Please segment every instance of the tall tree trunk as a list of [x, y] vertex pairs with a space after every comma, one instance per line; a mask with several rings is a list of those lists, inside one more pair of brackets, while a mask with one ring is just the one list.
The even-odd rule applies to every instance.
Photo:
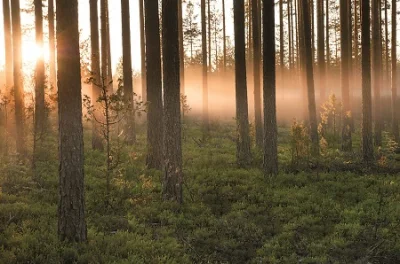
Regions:
[[54, 0], [48, 0], [48, 9], [49, 41], [49, 69], [50, 73], [49, 74], [49, 80], [50, 86], [51, 88], [55, 88], [56, 91], [57, 89], [56, 68], [56, 60], [55, 55], [56, 51], [55, 38], [55, 19], [54, 4]]
[[109, 45], [109, 35], [108, 26], [109, 22], [108, 13], [108, 0], [102, 0], [100, 1], [101, 23], [101, 76], [102, 80], [101, 84], [102, 84], [104, 83], [109, 93], [110, 91], [112, 77], [109, 74], [111, 66], [111, 61], [109, 61], [110, 48]]
[[310, 127], [310, 134], [312, 146], [312, 152], [315, 156], [319, 155], [319, 144], [316, 111], [315, 95], [314, 84], [313, 63], [312, 56], [312, 42], [310, 17], [309, 11], [310, 9], [308, 0], [301, 0], [302, 6], [301, 5], [304, 34], [304, 39], [303, 43], [304, 47], [304, 60], [305, 65], [307, 86], [308, 102], [309, 119]]
[[372, 53], [373, 57], [372, 59], [373, 75], [372, 82], [373, 80], [374, 100], [375, 141], [375, 146], [382, 146], [382, 126], [381, 103], [381, 95], [380, 95], [382, 83], [382, 50], [381, 27], [381, 18], [380, 14], [381, 2], [380, 0], [372, 0]]
[[226, 40], [226, 15], [225, 4], [225, 0], [222, 0], [222, 4], [223, 26], [223, 67], [224, 73], [226, 72], [227, 58]]
[[181, 203], [183, 202], [182, 191], [183, 178], [182, 165], [181, 132], [180, 97], [179, 68], [179, 52], [178, 29], [178, 11], [177, 0], [162, 0], [162, 26], [163, 70], [164, 96], [164, 127], [165, 131], [164, 142], [164, 166], [163, 197], [164, 200], [172, 200]]
[[162, 169], [163, 143], [163, 122], [162, 87], [161, 57], [160, 42], [160, 27], [158, 9], [159, 11], [158, 1], [150, 0], [145, 0], [145, 17], [146, 51], [146, 62], [147, 72], [146, 76], [147, 80], [147, 93], [149, 102], [147, 114], [147, 156], [146, 163], [149, 168]]
[[234, 0], [234, 21], [235, 43], [235, 70], [236, 92], [236, 108], [237, 130], [237, 164], [242, 167], [249, 164], [251, 159], [250, 146], [248, 111], [247, 91], [246, 72], [246, 63], [245, 40], [245, 19], [244, 0]]
[[211, 13], [210, 4], [210, 0], [207, 0], [207, 17], [208, 23], [207, 21], [208, 29], [208, 64], [209, 70], [207, 71], [211, 72], [212, 70], [212, 55], [211, 38]]
[[[38, 58], [36, 62], [35, 75], [35, 95], [34, 136], [34, 144], [33, 163], [34, 167], [37, 156], [37, 151], [38, 143], [42, 142], [45, 131], [46, 112], [45, 105], [45, 71], [44, 58], [42, 53]], [[34, 0], [35, 14], [35, 26], [36, 42], [36, 46], [43, 50], [43, 9], [42, 0]]]
[[208, 101], [208, 77], [207, 54], [207, 41], [206, 14], [206, 5], [205, 0], [201, 0], [201, 20], [202, 42], [202, 77], [203, 85], [202, 83], [203, 93], [203, 135], [204, 137], [207, 133], [208, 135], [209, 128], [209, 124]]
[[21, 28], [20, 9], [20, 0], [12, 0], [11, 3], [12, 31], [13, 39], [13, 66], [14, 88], [15, 110], [16, 134], [16, 146], [18, 154], [23, 156], [26, 154], [25, 135], [25, 115], [24, 92], [23, 83], [22, 60]]
[[260, 39], [261, 37], [259, 25], [259, 9], [262, 6], [258, 6], [258, 0], [252, 0], [252, 7], [253, 41], [254, 58], [253, 61], [254, 92], [254, 101], [255, 119], [256, 141], [256, 145], [261, 148], [263, 145], [263, 130], [262, 125], [261, 104], [260, 79], [261, 49], [260, 45], [261, 43]]
[[126, 143], [131, 145], [136, 141], [135, 120], [135, 102], [133, 96], [132, 64], [131, 45], [130, 20], [130, 9], [129, 0], [121, 0], [121, 7], [122, 29], [122, 35], [123, 71], [123, 76], [124, 98], [125, 104], [129, 107], [125, 127], [125, 132], [126, 134], [125, 139]]
[[399, 129], [398, 125], [397, 104], [397, 30], [397, 0], [392, 0], [392, 47], [391, 52], [392, 52], [391, 56], [392, 60], [391, 62], [392, 66], [392, 81], [391, 85], [392, 101], [392, 133], [396, 142], [399, 142]]
[[279, 0], [279, 18], [280, 38], [279, 42], [280, 48], [280, 52], [279, 56], [280, 60], [280, 66], [281, 82], [282, 90], [284, 93], [284, 73], [285, 69], [284, 60], [284, 40], [283, 15], [283, 0]]
[[278, 172], [277, 129], [276, 112], [276, 80], [275, 51], [275, 14], [274, 1], [270, 0], [264, 0], [263, 3], [263, 77], [263, 90], [264, 112], [264, 152], [263, 167], [265, 175], [276, 175]]
[[141, 75], [142, 95], [142, 101], [145, 102], [149, 101], [147, 97], [146, 90], [147, 92], [147, 86], [146, 82], [147, 78], [146, 73], [147, 75], [146, 68], [146, 58], [145, 60], [146, 52], [146, 46], [145, 41], [146, 43], [145, 34], [145, 22], [143, 0], [139, 0], [139, 7], [140, 27], [140, 38], [141, 58]]
[[387, 87], [388, 92], [389, 90], [390, 69], [389, 56], [389, 41], [388, 22], [388, 0], [384, 0], [385, 8], [385, 43], [384, 41], [385, 49], [385, 77], [384, 86]]
[[359, 62], [359, 48], [358, 31], [359, 33], [358, 24], [358, 9], [357, 11], [358, 3], [357, 5], [358, 1], [356, 0], [354, 2], [354, 71], [358, 70]]
[[87, 231], [85, 219], [84, 174], [84, 159], [82, 116], [81, 78], [80, 67], [79, 35], [78, 24], [78, 0], [56, 0], [57, 14], [57, 51], [59, 108], [59, 155], [60, 159], [59, 174], [59, 192], [58, 215], [58, 235], [61, 241], [79, 242], [83, 242], [87, 240]]
[[363, 115], [362, 120], [362, 142], [363, 160], [368, 163], [374, 160], [374, 156], [373, 142], [372, 129], [372, 109], [371, 86], [371, 47], [370, 40], [371, 42], [370, 29], [370, 5], [369, 0], [362, 0], [361, 5], [361, 24], [362, 46], [362, 111]]
[[326, 89], [325, 84], [326, 86], [325, 77], [325, 52], [324, 31], [324, 17], [323, 4], [323, 0], [317, 0], [317, 35], [318, 41], [317, 45], [318, 55], [319, 77], [320, 102], [322, 104], [325, 100], [326, 96]]
[[289, 67], [289, 73], [292, 69], [292, 29], [291, 31], [292, 26], [291, 17], [292, 17], [291, 8], [291, 1], [289, 0], [287, 0], [287, 4], [288, 22], [288, 49]]
[[329, 72], [330, 62], [330, 38], [329, 31], [330, 27], [329, 12], [329, 0], [326, 0], [326, 4], [325, 8], [326, 8], [325, 12], [326, 24], [325, 28], [326, 32], [325, 35], [326, 39], [325, 44], [326, 42], [326, 68], [327, 72]]
[[185, 94], [185, 65], [184, 42], [183, 26], [182, 1], [184, 0], [178, 0], [178, 11], [179, 39], [179, 45], [180, 65], [180, 78], [181, 90], [181, 94]]
[[107, 79], [108, 86], [108, 90], [111, 92], [113, 92], [113, 80], [112, 69], [111, 50], [110, 30], [109, 23], [110, 22], [109, 15], [109, 9], [108, 0], [107, 0], [106, 11], [106, 22], [107, 20], [106, 26], [107, 48], [107, 65], [108, 63], [107, 69], [107, 73], [108, 81]]
[[13, 51], [12, 42], [11, 21], [10, 4], [9, 0], [3, 0], [3, 14], [4, 36], [5, 58], [5, 75], [6, 79], [5, 86], [5, 91], [8, 97], [13, 85]]
[[342, 124], [342, 149], [345, 151], [352, 151], [351, 120], [350, 94], [349, 89], [349, 81], [350, 61], [349, 57], [351, 56], [349, 50], [349, 31], [348, 10], [348, 5], [347, 0], [340, 0], [340, 14], [341, 52], [341, 79], [342, 99], [343, 103]]
[[91, 64], [92, 80], [91, 84], [92, 92], [92, 101], [94, 105], [96, 110], [94, 112], [95, 117], [92, 121], [92, 148], [98, 150], [103, 150], [104, 148], [102, 140], [102, 133], [100, 124], [95, 120], [102, 120], [101, 109], [101, 104], [97, 101], [101, 95], [102, 88], [101, 87], [103, 83], [101, 75], [100, 64], [100, 53], [99, 36], [98, 13], [98, 0], [90, 0], [90, 12], [91, 50]]

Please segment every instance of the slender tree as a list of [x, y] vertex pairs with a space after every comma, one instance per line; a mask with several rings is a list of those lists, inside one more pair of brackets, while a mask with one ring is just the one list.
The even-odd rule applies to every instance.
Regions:
[[392, 46], [391, 53], [392, 62], [391, 60], [392, 68], [392, 81], [391, 85], [392, 101], [392, 133], [396, 142], [399, 142], [399, 129], [398, 125], [397, 106], [397, 0], [392, 0]]
[[304, 61], [306, 73], [307, 90], [308, 100], [308, 106], [310, 129], [310, 134], [312, 145], [312, 151], [314, 155], [319, 155], [319, 144], [317, 123], [315, 98], [314, 81], [313, 66], [312, 53], [311, 23], [310, 21], [311, 17], [309, 13], [310, 8], [309, 4], [309, 0], [301, 0], [301, 7], [303, 24], [304, 34], [304, 38], [303, 42], [304, 48]]
[[95, 120], [101, 120], [100, 105], [97, 101], [101, 94], [101, 88], [103, 81], [101, 76], [100, 63], [100, 53], [99, 36], [98, 13], [98, 0], [90, 0], [90, 13], [91, 49], [91, 67], [92, 77], [91, 81], [92, 95], [92, 100], [94, 103], [97, 110], [94, 113], [95, 117], [92, 121], [92, 149], [103, 150], [104, 148], [101, 133], [101, 129], [98, 122]]
[[108, 23], [109, 25], [108, 8], [108, 0], [100, 0], [101, 32], [101, 70], [102, 86], [103, 82], [109, 92], [112, 86], [111, 81], [112, 83], [112, 77], [110, 73], [111, 69], [111, 65], [110, 54], [111, 53], [109, 43], [110, 35], [109, 28]]
[[164, 127], [165, 131], [164, 140], [164, 167], [163, 196], [164, 200], [172, 200], [181, 203], [183, 202], [182, 191], [183, 178], [182, 165], [181, 132], [180, 99], [179, 55], [178, 26], [178, 0], [162, 0], [162, 39], [163, 61], [164, 106]]
[[184, 61], [185, 63], [184, 47], [183, 43], [184, 43], [183, 25], [182, 2], [183, 0], [178, 0], [178, 12], [179, 40], [179, 46], [180, 66], [180, 72], [181, 94], [185, 94], [185, 66]]
[[125, 125], [125, 131], [126, 135], [125, 139], [127, 144], [132, 144], [136, 141], [135, 126], [135, 117], [134, 108], [133, 91], [132, 68], [131, 41], [130, 24], [130, 9], [129, 0], [121, 0], [121, 7], [122, 29], [122, 33], [123, 71], [124, 100], [126, 104], [129, 107]]
[[210, 0], [207, 0], [207, 29], [208, 41], [207, 39], [208, 47], [208, 66], [209, 70], [207, 71], [211, 72], [212, 70], [212, 55], [211, 38], [211, 15]]
[[275, 19], [274, 0], [263, 0], [263, 76], [264, 80], [263, 85], [264, 113], [264, 159], [263, 166], [265, 175], [276, 175], [278, 172], [277, 139], [276, 103], [276, 82], [275, 75], [276, 77], [275, 56]]
[[203, 133], [204, 137], [207, 133], [208, 135], [209, 128], [209, 124], [208, 101], [208, 77], [207, 54], [207, 41], [206, 14], [206, 4], [205, 0], [201, 0], [201, 14], [202, 48], [202, 79], [203, 85], [202, 83], [203, 93]]
[[327, 72], [329, 72], [330, 60], [330, 36], [329, 32], [330, 28], [329, 11], [330, 7], [329, 6], [329, 1], [331, 0], [326, 0], [325, 7], [325, 15], [326, 23], [325, 27], [326, 33], [325, 32], [326, 54], [326, 66]]
[[4, 36], [5, 58], [5, 64], [6, 90], [7, 96], [10, 91], [11, 91], [11, 87], [13, 86], [13, 59], [12, 42], [11, 21], [10, 4], [9, 0], [3, 0], [3, 14]]
[[49, 71], [50, 71], [49, 75], [49, 79], [50, 87], [57, 89], [56, 70], [56, 60], [55, 55], [56, 51], [55, 38], [55, 19], [54, 4], [54, 0], [48, 0], [48, 11], [49, 39]]
[[223, 67], [224, 73], [226, 72], [227, 58], [226, 40], [226, 15], [225, 4], [225, 0], [222, 0], [222, 9], [223, 31]]
[[24, 123], [25, 117], [24, 91], [23, 84], [22, 61], [21, 27], [20, 10], [20, 0], [11, 1], [12, 32], [13, 52], [13, 68], [14, 88], [15, 110], [16, 134], [16, 145], [18, 154], [23, 156], [26, 154], [25, 135], [25, 127]]
[[340, 0], [340, 18], [341, 40], [341, 86], [342, 92], [343, 110], [342, 117], [343, 121], [342, 134], [342, 149], [346, 151], [351, 151], [352, 147], [351, 122], [351, 112], [350, 101], [349, 82], [350, 61], [349, 42], [349, 38], [350, 30], [348, 18], [348, 7], [347, 0]]
[[78, 0], [56, 0], [57, 16], [57, 51], [59, 108], [59, 155], [60, 159], [59, 174], [59, 193], [58, 216], [58, 234], [61, 241], [82, 242], [87, 240], [87, 232], [85, 218], [84, 177], [83, 131], [82, 122], [82, 107], [81, 84], [79, 40], [78, 17]]
[[[43, 54], [37, 58], [35, 70], [35, 100], [34, 123], [34, 146], [33, 165], [35, 165], [35, 161], [37, 157], [38, 143], [41, 142], [45, 133], [46, 110], [45, 103], [45, 70], [44, 59]], [[34, 0], [35, 14], [35, 23], [36, 45], [43, 51], [43, 9], [42, 0]]]
[[319, 73], [319, 81], [320, 101], [321, 103], [325, 101], [326, 96], [325, 77], [325, 58], [324, 25], [324, 21], [323, 0], [317, 0], [317, 40], [318, 38], [317, 45], [317, 53]]
[[235, 42], [235, 70], [236, 92], [236, 113], [238, 137], [237, 140], [237, 162], [239, 166], [245, 166], [249, 164], [251, 159], [250, 148], [249, 126], [248, 119], [247, 83], [246, 82], [246, 65], [245, 42], [245, 21], [244, 0], [234, 0], [234, 20]]
[[146, 80], [147, 80], [146, 73], [146, 62], [145, 58], [146, 54], [146, 50], [145, 40], [146, 42], [145, 35], [145, 22], [143, 0], [139, 0], [139, 8], [140, 28], [140, 39], [141, 59], [141, 74], [142, 94], [142, 98], [143, 102], [147, 102], [148, 101], [146, 91], [147, 91], [147, 87]]
[[381, 14], [380, 16], [381, 0], [372, 0], [372, 59], [373, 75], [372, 82], [373, 80], [374, 100], [375, 141], [375, 146], [381, 146], [382, 142], [382, 128], [381, 103], [381, 99], [382, 73], [382, 49], [381, 26]]
[[161, 59], [160, 42], [160, 36], [159, 27], [160, 29], [158, 10], [158, 1], [150, 0], [145, 0], [144, 4], [145, 10], [146, 57], [146, 62], [147, 72], [146, 76], [147, 80], [147, 92], [149, 104], [147, 114], [148, 127], [147, 132], [147, 159], [146, 163], [149, 168], [162, 169], [163, 141], [163, 122], [162, 87]]
[[282, 83], [281, 84], [284, 89], [284, 71], [285, 67], [284, 62], [284, 52], [285, 54], [284, 45], [284, 28], [283, 7], [283, 0], [279, 0], [279, 26], [280, 30], [279, 31], [280, 35], [279, 42], [280, 52], [279, 56], [280, 60], [280, 70], [282, 78], [281, 79]]
[[262, 147], [263, 145], [262, 116], [261, 118], [261, 103], [260, 80], [261, 49], [260, 45], [261, 43], [260, 39], [261, 37], [259, 25], [259, 11], [258, 0], [252, 0], [252, 21], [253, 27], [252, 25], [253, 33], [253, 49], [254, 53], [253, 66], [254, 88], [254, 102], [255, 120], [256, 138], [256, 142], [257, 146]]
[[371, 78], [371, 47], [370, 40], [371, 42], [370, 29], [370, 5], [369, 0], [361, 0], [361, 16], [362, 56], [362, 114], [363, 112], [362, 121], [362, 144], [363, 160], [368, 163], [374, 160], [374, 156], [373, 142], [372, 131], [372, 113]]

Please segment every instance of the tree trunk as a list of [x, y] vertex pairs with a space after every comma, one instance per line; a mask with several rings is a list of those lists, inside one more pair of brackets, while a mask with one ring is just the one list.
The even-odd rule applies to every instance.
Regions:
[[107, 87], [107, 91], [110, 92], [110, 91], [112, 76], [109, 76], [109, 74], [111, 66], [111, 61], [109, 61], [109, 55], [110, 51], [109, 42], [109, 35], [108, 26], [109, 22], [108, 13], [108, 0], [101, 0], [100, 4], [101, 18], [101, 76], [102, 80], [101, 84], [103, 84]]
[[[385, 49], [385, 77], [384, 86], [387, 87], [385, 90], [389, 91], [390, 68], [389, 57], [389, 42], [388, 23], [388, 0], [384, 0], [385, 8], [385, 43], [384, 41]], [[382, 124], [382, 129], [383, 127], [383, 122]]]
[[208, 77], [207, 54], [207, 37], [206, 32], [207, 34], [206, 21], [206, 10], [205, 12], [206, 7], [205, 0], [201, 0], [201, 13], [202, 47], [202, 73], [203, 85], [202, 83], [203, 89], [203, 136], [207, 135], [209, 130], [209, 123], [208, 102]]
[[279, 16], [280, 40], [280, 45], [279, 43], [280, 49], [280, 62], [281, 80], [281, 84], [282, 90], [284, 93], [284, 72], [285, 68], [284, 61], [284, 38], [283, 19], [283, 0], [279, 0]]
[[238, 134], [237, 143], [237, 162], [240, 167], [243, 167], [249, 165], [251, 160], [249, 131], [248, 112], [247, 90], [246, 73], [246, 63], [245, 40], [245, 21], [244, 0], [234, 0], [234, 21], [235, 43], [235, 69], [236, 91], [236, 102], [237, 136]]
[[381, 2], [380, 0], [372, 0], [372, 58], [373, 76], [374, 104], [375, 138], [375, 146], [382, 146], [382, 126], [381, 103], [381, 97], [380, 93], [382, 84], [382, 50], [381, 27], [381, 18], [380, 14]]
[[252, 0], [252, 6], [253, 42], [254, 57], [253, 62], [254, 92], [254, 101], [255, 119], [256, 141], [256, 145], [261, 148], [263, 145], [263, 131], [262, 124], [261, 103], [260, 80], [261, 47], [260, 46], [261, 42], [260, 39], [261, 37], [259, 25], [259, 8], [262, 8], [258, 4], [258, 0]]
[[56, 69], [56, 60], [55, 55], [56, 51], [55, 38], [55, 25], [54, 4], [54, 0], [48, 0], [48, 7], [49, 39], [49, 69], [50, 73], [49, 74], [49, 78], [50, 88], [54, 88], [56, 92], [57, 88]]
[[292, 19], [291, 6], [291, 1], [289, 0], [287, 0], [287, 4], [288, 22], [288, 49], [289, 67], [289, 73], [292, 69], [292, 33], [292, 29], [291, 31], [292, 26], [291, 17]]
[[274, 1], [263, 1], [263, 80], [264, 120], [264, 154], [263, 167], [265, 175], [276, 175], [278, 171], [277, 142], [277, 132], [276, 109], [276, 85], [275, 46], [275, 14]]
[[326, 0], [326, 7], [325, 5], [326, 11], [325, 10], [326, 16], [326, 25], [325, 27], [326, 31], [325, 35], [326, 39], [325, 44], [326, 42], [326, 71], [329, 72], [330, 62], [330, 38], [329, 31], [330, 27], [329, 12], [329, 0]]
[[[46, 119], [45, 94], [45, 71], [44, 58], [42, 53], [38, 58], [36, 62], [35, 75], [35, 100], [34, 123], [34, 141], [33, 166], [35, 166], [35, 162], [37, 157], [37, 151], [38, 143], [43, 141], [43, 137], [45, 133], [46, 123], [45, 125]], [[34, 0], [35, 14], [35, 24], [36, 42], [36, 46], [43, 50], [43, 9], [42, 0]]]
[[180, 78], [181, 90], [181, 94], [185, 95], [185, 69], [184, 71], [185, 66], [184, 61], [185, 63], [184, 44], [183, 46], [184, 41], [183, 28], [183, 22], [182, 15], [183, 17], [182, 10], [182, 1], [184, 0], [178, 0], [178, 12], [179, 40], [179, 46], [180, 66]]
[[324, 31], [324, 17], [323, 4], [323, 0], [317, 0], [317, 35], [318, 41], [317, 45], [318, 53], [319, 78], [320, 103], [324, 103], [326, 96], [326, 89], [325, 84], [326, 86], [325, 77], [325, 52]]
[[11, 21], [10, 4], [9, 0], [3, 0], [3, 12], [4, 32], [4, 36], [5, 58], [5, 78], [6, 76], [5, 85], [5, 90], [7, 97], [11, 91], [13, 84], [13, 51], [12, 42]]
[[308, 102], [309, 119], [310, 127], [310, 134], [312, 146], [312, 152], [315, 156], [319, 155], [319, 144], [316, 111], [315, 95], [314, 86], [313, 62], [312, 57], [312, 44], [311, 27], [309, 10], [309, 0], [301, 0], [302, 4], [301, 8], [302, 12], [302, 16], [304, 31], [304, 42], [303, 40], [304, 48], [304, 60], [305, 65], [307, 86]]
[[161, 59], [160, 40], [160, 34], [159, 29], [160, 27], [158, 11], [159, 10], [158, 1], [150, 0], [145, 0], [145, 17], [146, 51], [146, 62], [147, 72], [146, 76], [147, 80], [147, 93], [149, 102], [147, 114], [147, 156], [146, 163], [149, 168], [162, 169], [163, 141], [163, 122], [162, 87]]
[[23, 83], [22, 60], [21, 28], [20, 9], [20, 0], [12, 0], [11, 3], [12, 31], [13, 39], [13, 66], [14, 88], [15, 110], [16, 134], [16, 143], [17, 153], [25, 157], [26, 152], [25, 137], [25, 113], [24, 92]]
[[92, 90], [92, 102], [96, 110], [94, 112], [95, 117], [92, 121], [92, 149], [98, 150], [102, 151], [104, 148], [102, 140], [102, 134], [101, 127], [98, 121], [102, 120], [101, 109], [101, 104], [96, 101], [100, 98], [102, 89], [101, 87], [103, 83], [100, 70], [100, 59], [99, 36], [98, 13], [98, 0], [90, 0], [90, 14], [91, 46], [91, 64], [92, 80], [91, 84]]
[[399, 129], [398, 125], [397, 106], [397, 30], [397, 0], [392, 0], [392, 47], [391, 52], [392, 52], [391, 56], [392, 60], [392, 81], [391, 85], [392, 101], [392, 133], [396, 142], [399, 142]]
[[371, 86], [371, 47], [370, 43], [371, 39], [370, 34], [370, 7], [369, 0], [362, 0], [361, 5], [361, 24], [362, 46], [362, 111], [363, 115], [362, 120], [362, 142], [363, 160], [368, 163], [373, 161], [374, 157], [373, 141], [372, 132], [372, 109]]
[[164, 169], [163, 192], [163, 199], [175, 201], [181, 204], [183, 202], [182, 191], [183, 178], [182, 165], [181, 132], [180, 98], [179, 67], [179, 52], [178, 29], [178, 9], [177, 0], [163, 0], [162, 3], [162, 37], [163, 59], [163, 72], [164, 94], [164, 127], [165, 131], [164, 144]]
[[224, 73], [226, 73], [226, 69], [227, 61], [226, 57], [227, 53], [226, 44], [226, 17], [225, 4], [225, 0], [222, 0], [222, 4], [223, 26], [223, 69]]
[[82, 116], [81, 78], [80, 67], [79, 35], [78, 22], [78, 0], [56, 0], [57, 10], [57, 50], [59, 109], [59, 155], [60, 159], [59, 172], [59, 193], [58, 216], [58, 234], [61, 241], [78, 242], [83, 242], [87, 240], [87, 232], [85, 218], [84, 177], [84, 159]]
[[131, 145], [136, 142], [135, 121], [135, 104], [133, 96], [132, 64], [131, 45], [130, 20], [130, 9], [129, 0], [121, 0], [121, 5], [122, 31], [122, 35], [123, 71], [123, 76], [124, 98], [125, 104], [129, 107], [125, 127], [125, 134], [126, 132], [125, 140], [127, 144]]
[[351, 111], [350, 102], [349, 81], [350, 61], [349, 42], [349, 31], [348, 10], [348, 5], [347, 0], [340, 0], [340, 18], [341, 40], [341, 79], [342, 99], [343, 103], [342, 120], [343, 120], [342, 127], [342, 150], [347, 151], [352, 151], [351, 119]]
[[207, 21], [208, 29], [208, 62], [209, 72], [212, 72], [212, 55], [211, 38], [211, 17], [210, 4], [210, 0], [207, 0], [207, 17], [208, 23]]
[[146, 82], [147, 78], [146, 73], [147, 75], [146, 66], [146, 61], [145, 57], [146, 55], [146, 51], [145, 26], [145, 22], [143, 0], [139, 0], [139, 7], [140, 27], [140, 38], [141, 58], [141, 75], [142, 95], [142, 101], [145, 102], [149, 101], [147, 97], [146, 90], [147, 92], [147, 86]]

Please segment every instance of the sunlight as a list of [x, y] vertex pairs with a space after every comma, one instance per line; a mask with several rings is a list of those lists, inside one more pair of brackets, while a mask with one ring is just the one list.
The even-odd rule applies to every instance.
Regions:
[[41, 58], [42, 58], [47, 61], [49, 52], [48, 53], [48, 48], [44, 47], [44, 48], [39, 47], [35, 42], [29, 41], [24, 41], [22, 45], [22, 53], [23, 59], [26, 63], [34, 65], [37, 60]]

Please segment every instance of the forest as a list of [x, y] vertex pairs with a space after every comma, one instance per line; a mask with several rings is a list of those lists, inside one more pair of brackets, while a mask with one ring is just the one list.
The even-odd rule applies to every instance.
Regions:
[[400, 151], [397, 36], [399, 11], [398, 0], [59, 0], [2, 0], [0, 11], [0, 203], [0, 263], [333, 263], [400, 263], [400, 173]]

